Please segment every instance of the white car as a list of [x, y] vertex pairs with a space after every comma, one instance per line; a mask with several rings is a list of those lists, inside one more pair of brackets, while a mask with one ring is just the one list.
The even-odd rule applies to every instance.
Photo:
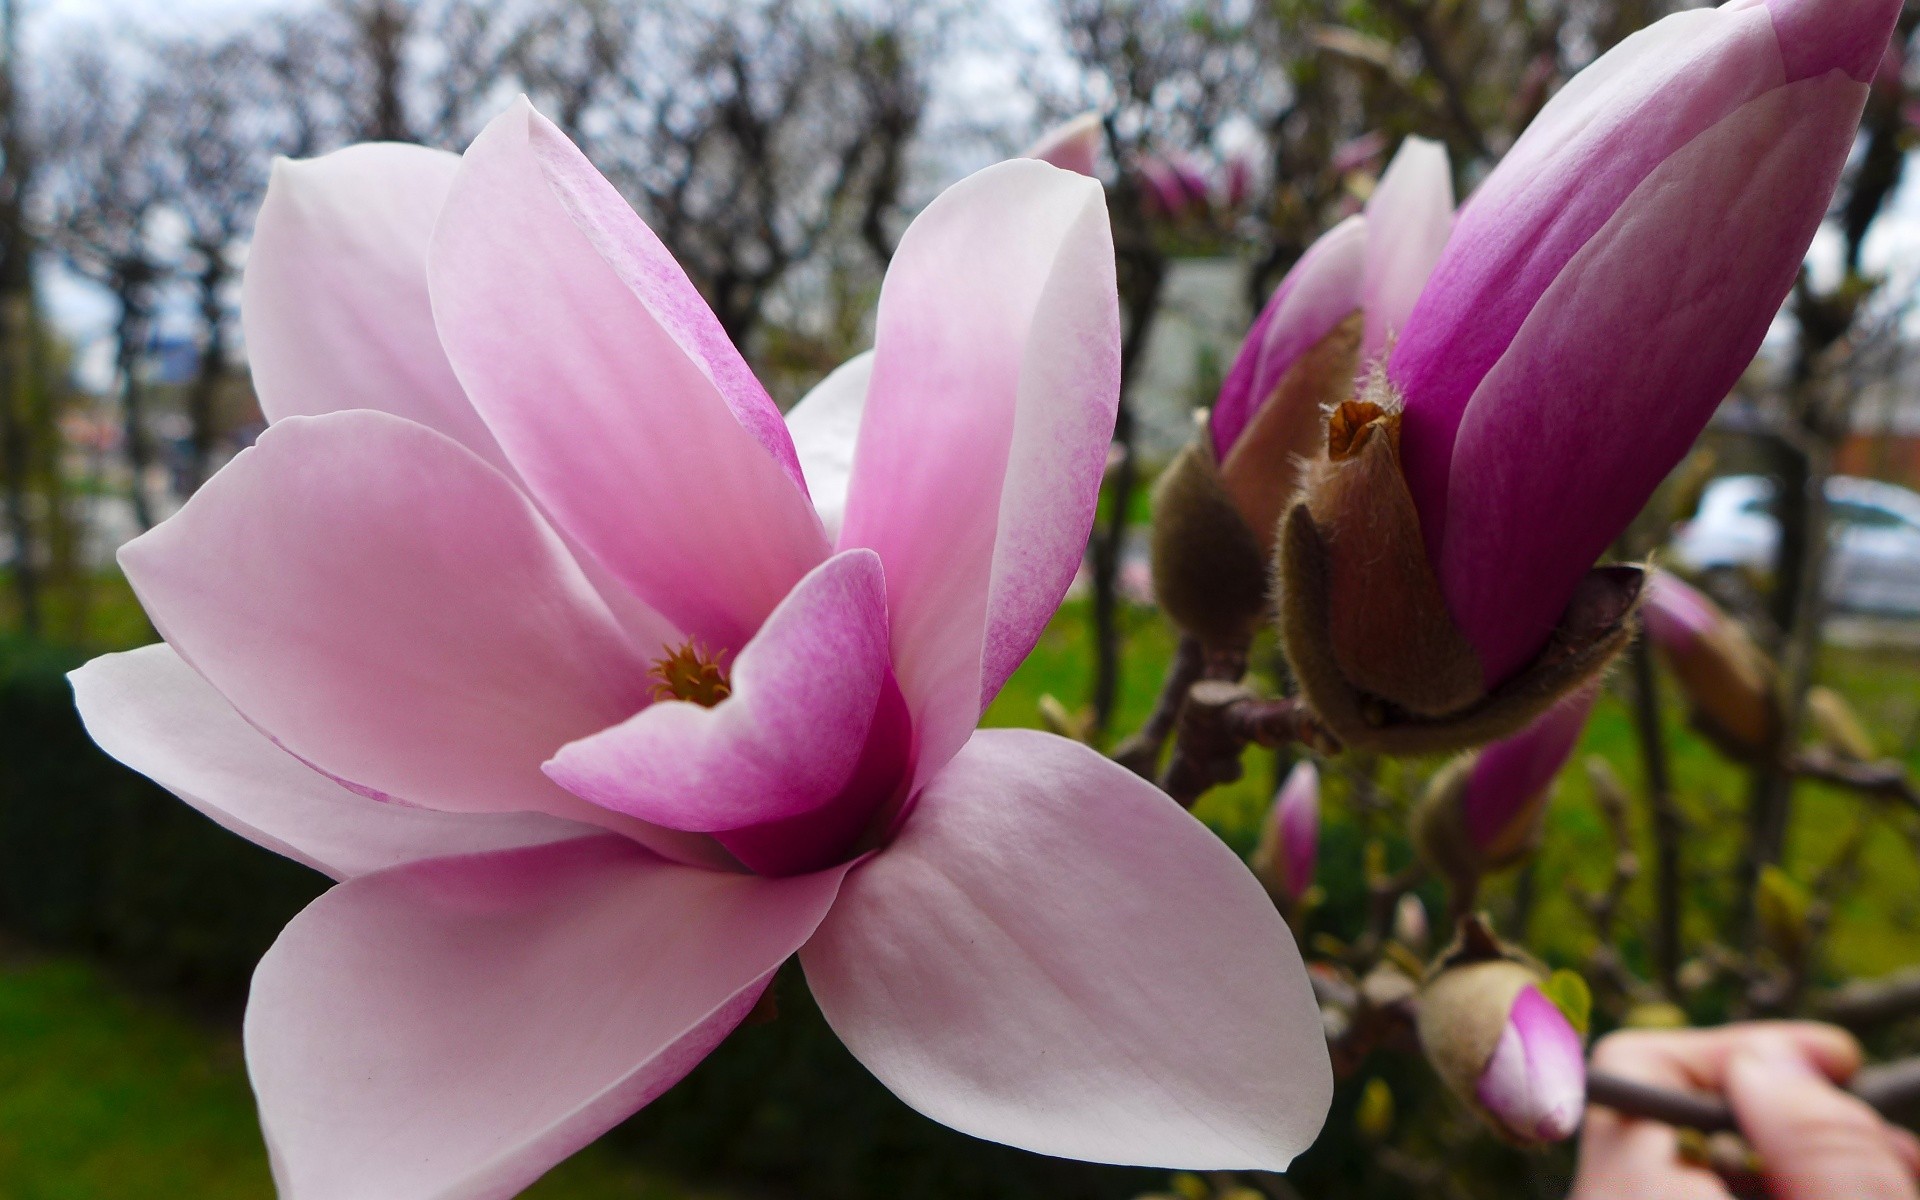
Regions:
[[[1826, 585], [1829, 602], [1838, 610], [1885, 615], [1920, 616], [1920, 494], [1888, 483], [1837, 475], [1826, 482], [1831, 542]], [[1726, 572], [1767, 576], [1773, 569], [1780, 528], [1773, 513], [1774, 482], [1763, 475], [1739, 475], [1714, 480], [1705, 490], [1695, 516], [1676, 527], [1671, 550], [1679, 566], [1698, 575]]]

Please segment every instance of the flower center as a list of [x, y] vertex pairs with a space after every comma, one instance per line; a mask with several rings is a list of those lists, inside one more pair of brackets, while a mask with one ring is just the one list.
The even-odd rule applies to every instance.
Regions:
[[711, 654], [697, 638], [677, 648], [665, 647], [666, 656], [652, 661], [649, 677], [654, 683], [654, 700], [681, 700], [709, 708], [716, 706], [731, 694], [730, 680], [722, 664], [725, 653]]

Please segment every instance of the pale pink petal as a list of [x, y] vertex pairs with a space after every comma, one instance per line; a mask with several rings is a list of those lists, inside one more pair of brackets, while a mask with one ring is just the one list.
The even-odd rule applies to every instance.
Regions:
[[872, 372], [873, 355], [870, 351], [854, 357], [837, 368], [803, 397], [788, 413], [786, 418], [809, 492], [829, 538], [837, 538], [844, 518], [849, 481]]
[[1090, 177], [1097, 177], [1096, 159], [1104, 137], [1101, 114], [1091, 111], [1079, 115], [1046, 131], [1022, 156], [1043, 161], [1060, 168]]
[[1641, 612], [1647, 632], [1657, 643], [1671, 650], [1683, 651], [1716, 630], [1726, 620], [1710, 599], [1669, 572], [1655, 569], [1648, 576], [1645, 600]]
[[522, 100], [488, 126], [464, 157], [429, 250], [429, 281], [437, 327], [458, 377], [526, 484], [559, 524], [632, 591], [680, 628], [717, 648], [737, 649], [826, 549], [785, 425], [677, 264], [640, 219], [555, 127]]
[[1490, 684], [1532, 659], [1558, 621], [1575, 586], [1686, 450], [1752, 359], [1791, 284], [1849, 151], [1867, 88], [1838, 73], [1779, 88], [1745, 106], [1660, 165], [1560, 272], [1472, 398], [1460, 424], [1451, 470], [1446, 532], [1437, 566], [1443, 592], [1460, 627], [1479, 652]]
[[1368, 234], [1362, 291], [1365, 326], [1361, 360], [1363, 367], [1381, 358], [1410, 314], [1445, 247], [1452, 228], [1454, 204], [1451, 167], [1443, 144], [1419, 137], [1406, 138], [1364, 208]]
[[[467, 398], [440, 346], [427, 289], [427, 250], [433, 229], [460, 162], [458, 156], [417, 146], [377, 143], [354, 146], [310, 161], [277, 161], [246, 260], [241, 306], [250, 366], [263, 411], [270, 421], [366, 407], [402, 416], [449, 435], [495, 466], [513, 473], [493, 436]], [[649, 645], [671, 638], [671, 628], [588, 558], [581, 564], [628, 633]]]
[[939, 196], [906, 231], [880, 295], [873, 371], [840, 545], [873, 547], [886, 565], [896, 670], [919, 736], [922, 772], [934, 770], [964, 743], [984, 705], [1031, 647], [1067, 589], [1085, 550], [1118, 402], [1119, 326], [1109, 227], [1099, 184], [1032, 160], [1015, 160], [985, 169]]
[[1476, 1086], [1478, 1100], [1518, 1138], [1526, 1142], [1549, 1142], [1567, 1139], [1577, 1130], [1585, 1105], [1585, 1059], [1580, 1037], [1557, 1007], [1531, 984], [1519, 991], [1492, 1057]]
[[310, 161], [277, 160], [248, 251], [240, 304], [247, 354], [262, 410], [269, 420], [358, 408], [376, 409], [414, 420], [453, 438], [497, 466], [506, 464], [497, 443], [468, 400], [440, 347], [427, 290], [427, 244], [461, 160], [453, 154], [411, 145], [378, 143], [353, 146]]
[[420, 425], [373, 411], [280, 421], [204, 486], [177, 515], [121, 550], [120, 561], [158, 629], [238, 710], [290, 752], [357, 786], [423, 806], [458, 811], [539, 811], [603, 824], [620, 819], [562, 790], [539, 767], [562, 744], [627, 718], [649, 699], [646, 658], [627, 643], [565, 549], [512, 482], [455, 442]]
[[254, 975], [245, 1028], [248, 1063], [282, 1200], [505, 1200], [683, 1077], [747, 1014], [776, 969], [812, 932], [834, 898], [840, 872], [776, 881], [667, 863], [618, 838], [598, 837], [521, 850], [412, 864], [340, 884], [292, 921]]
[[1869, 82], [1882, 62], [1902, 6], [1902, 0], [1767, 0], [1766, 8], [1773, 18], [1789, 81], [1815, 77], [1836, 69], [1861, 82]]
[[980, 731], [926, 788], [893, 843], [849, 873], [840, 901], [801, 954], [807, 977], [825, 1016], [853, 1053], [908, 1105], [963, 1132], [1040, 1152], [1087, 1160], [1170, 1167], [1282, 1169], [1313, 1141], [1326, 1115], [1333, 1083], [1319, 1015], [1294, 941], [1262, 889], [1232, 851], [1158, 790], [1084, 746], [1036, 731]]
[[1225, 462], [1227, 454], [1295, 362], [1363, 305], [1365, 276], [1368, 260], [1368, 224], [1363, 216], [1346, 219], [1314, 243], [1282, 281], [1255, 322], [1226, 377], [1209, 421], [1219, 461]]
[[[1576, 77], [1552, 100], [1462, 208], [1449, 244], [1394, 348], [1389, 374], [1407, 401], [1401, 432], [1403, 464], [1432, 558], [1437, 561], [1448, 516], [1447, 482], [1459, 428], [1476, 387], [1507, 349], [1550, 285], [1658, 167], [1740, 106], [1786, 81], [1771, 22], [1764, 11], [1723, 9], [1679, 12], [1628, 38]], [[1732, 231], [1735, 224], [1702, 202], [1689, 215]], [[1641, 339], [1612, 342], [1620, 358], [1638, 357]], [[1804, 241], [1788, 254], [1761, 253], [1759, 262], [1799, 258]], [[1687, 262], [1711, 262], [1712, 256], [1689, 253]], [[1648, 272], [1665, 271], [1670, 264], [1648, 262]]]
[[594, 828], [542, 815], [449, 813], [374, 800], [347, 789], [275, 746], [165, 644], [96, 658], [71, 675], [79, 713], [90, 735], [106, 754], [155, 781], [220, 825], [252, 841], [340, 880], [416, 860], [550, 842], [597, 832]]
[[[681, 700], [658, 702], [621, 724], [567, 745], [546, 766], [547, 774], [572, 792], [605, 807], [667, 828], [721, 833], [801, 818], [836, 804], [836, 819], [798, 852], [806, 870], [845, 856], [853, 842], [903, 782], [911, 751], [910, 731], [879, 724], [882, 701], [891, 686], [885, 582], [877, 554], [857, 549], [831, 558], [803, 579], [732, 663], [731, 695], [712, 708]], [[867, 751], [876, 734], [892, 736], [892, 745], [874, 749], [892, 763], [892, 778], [878, 778]], [[747, 858], [748, 865], [764, 870], [766, 864]]]

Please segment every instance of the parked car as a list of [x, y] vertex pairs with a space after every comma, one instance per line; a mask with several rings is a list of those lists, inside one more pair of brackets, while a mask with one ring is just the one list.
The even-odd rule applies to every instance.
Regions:
[[[1830, 554], [1826, 584], [1828, 601], [1839, 610], [1882, 615], [1920, 616], [1920, 493], [1884, 482], [1836, 475], [1828, 480], [1826, 490], [1830, 520]], [[1779, 536], [1772, 479], [1756, 474], [1715, 479], [1705, 490], [1695, 516], [1677, 527], [1671, 549], [1679, 567], [1703, 576], [1730, 573], [1764, 577], [1772, 572]]]

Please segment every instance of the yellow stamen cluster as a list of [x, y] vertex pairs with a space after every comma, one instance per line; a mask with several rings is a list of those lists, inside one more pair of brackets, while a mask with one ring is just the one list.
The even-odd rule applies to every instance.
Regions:
[[665, 647], [666, 656], [652, 661], [649, 677], [654, 681], [654, 700], [681, 700], [711, 708], [727, 698], [731, 692], [730, 680], [722, 664], [723, 653], [712, 656], [696, 638], [679, 648]]

